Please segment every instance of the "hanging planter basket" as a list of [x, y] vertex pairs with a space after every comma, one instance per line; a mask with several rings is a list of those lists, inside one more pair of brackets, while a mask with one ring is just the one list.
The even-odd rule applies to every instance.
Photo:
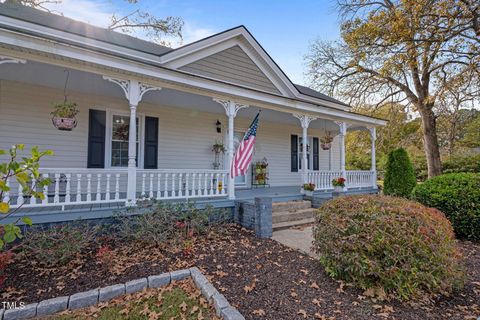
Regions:
[[322, 150], [330, 150], [332, 145], [331, 143], [321, 143], [321, 146]]
[[72, 131], [77, 125], [77, 120], [75, 117], [71, 118], [55, 117], [55, 115], [52, 119], [53, 126], [54, 125], [58, 130], [65, 131]]

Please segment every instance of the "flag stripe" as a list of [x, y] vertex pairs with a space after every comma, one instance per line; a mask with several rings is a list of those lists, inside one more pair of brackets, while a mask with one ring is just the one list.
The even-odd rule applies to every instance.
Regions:
[[253, 156], [254, 146], [255, 146], [257, 129], [258, 125], [259, 113], [258, 113], [252, 122], [249, 128], [246, 132], [235, 153], [230, 170], [232, 177], [240, 176], [241, 175], [245, 175], [252, 160]]

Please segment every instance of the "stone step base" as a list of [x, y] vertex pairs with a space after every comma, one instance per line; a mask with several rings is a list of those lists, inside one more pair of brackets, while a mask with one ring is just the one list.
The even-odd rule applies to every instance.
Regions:
[[273, 231], [275, 231], [297, 227], [308, 225], [313, 223], [314, 222], [314, 218], [308, 218], [306, 219], [298, 220], [285, 222], [277, 223], [273, 224], [272, 227]]
[[278, 223], [291, 221], [300, 220], [311, 218], [314, 216], [315, 210], [314, 208], [309, 208], [305, 209], [302, 209], [292, 212], [287, 211], [283, 212], [273, 212], [272, 215], [272, 222], [273, 224]]
[[272, 205], [272, 213], [281, 212], [287, 212], [285, 211], [294, 212], [300, 210], [307, 209], [312, 207], [311, 202], [312, 201], [301, 200], [299, 201], [278, 202], [274, 202]]

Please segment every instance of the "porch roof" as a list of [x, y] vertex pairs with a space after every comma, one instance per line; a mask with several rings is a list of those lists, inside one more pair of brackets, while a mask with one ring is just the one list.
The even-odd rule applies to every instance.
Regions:
[[[158, 59], [153, 59], [175, 50], [113, 31], [93, 26], [67, 18], [27, 7], [9, 4], [0, 4], [0, 15], [22, 21], [45, 26], [58, 31], [76, 34], [91, 41], [81, 41], [63, 37], [56, 33], [40, 32], [35, 29], [9, 23], [3, 23], [0, 19], [0, 27], [6, 30], [14, 31], [23, 34], [51, 40], [81, 48], [94, 49], [94, 52], [105, 53], [112, 57], [116, 57], [142, 63], [147, 68], [153, 67], [167, 71], [181, 76], [187, 84], [188, 79], [195, 78], [199, 80], [239, 89], [248, 90], [252, 94], [244, 97], [256, 96], [256, 93], [272, 97], [275, 104], [290, 107], [294, 109], [299, 108], [298, 112], [311, 111], [332, 110], [332, 114], [349, 117], [355, 116], [355, 120], [373, 125], [384, 125], [386, 120], [355, 113], [348, 110], [344, 110], [298, 97], [289, 97], [250, 88], [224, 81], [213, 79], [166, 67], [161, 64]], [[346, 104], [307, 87], [294, 84], [296, 89], [305, 96], [312, 97], [329, 103], [349, 107]], [[125, 48], [125, 51], [113, 50], [113, 47], [100, 47], [91, 42], [96, 40]], [[302, 102], [306, 106], [313, 106], [310, 110], [300, 109], [298, 102]], [[290, 103], [282, 105], [277, 98], [281, 98], [290, 101]], [[140, 75], [152, 78], [151, 74], [140, 72]], [[158, 75], [153, 77], [168, 81], [171, 80]], [[143, 53], [144, 55], [132, 54], [133, 52]], [[85, 59], [85, 63], [92, 62]]]

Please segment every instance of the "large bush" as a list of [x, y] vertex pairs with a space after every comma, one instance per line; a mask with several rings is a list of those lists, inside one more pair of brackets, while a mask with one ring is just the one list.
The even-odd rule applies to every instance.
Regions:
[[390, 152], [387, 160], [384, 184], [384, 194], [397, 196], [408, 197], [416, 184], [416, 179], [414, 169], [407, 153], [403, 148], [399, 148]]
[[455, 232], [458, 237], [473, 240], [480, 240], [480, 174], [468, 173], [451, 173], [432, 178], [417, 186], [412, 193], [412, 197], [427, 206], [436, 208], [445, 213], [448, 218], [452, 223]]
[[449, 157], [445, 159], [442, 163], [443, 172], [446, 173], [470, 172], [475, 173], [480, 173], [480, 154], [474, 154], [472, 155], [458, 155]]
[[341, 197], [328, 201], [317, 211], [314, 229], [314, 248], [326, 270], [332, 277], [350, 282], [361, 288], [382, 295], [387, 295], [402, 299], [409, 299], [428, 293], [448, 293], [457, 287], [461, 287], [463, 277], [459, 254], [457, 251], [454, 234], [450, 223], [441, 212], [436, 209], [426, 207], [416, 202], [396, 197], [369, 195]]

